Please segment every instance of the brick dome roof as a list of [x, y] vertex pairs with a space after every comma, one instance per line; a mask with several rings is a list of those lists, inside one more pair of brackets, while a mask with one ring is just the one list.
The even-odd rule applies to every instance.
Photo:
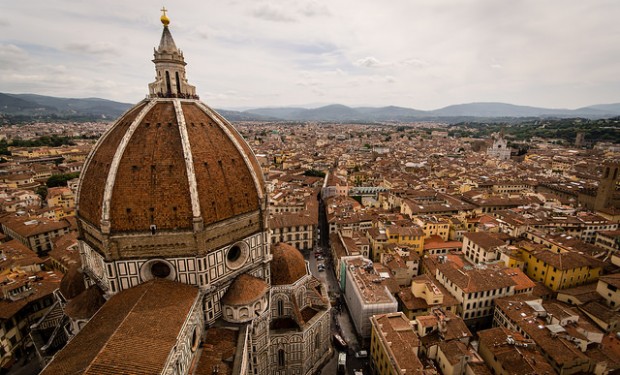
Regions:
[[289, 285], [294, 283], [307, 274], [305, 260], [302, 254], [294, 247], [285, 243], [275, 243], [271, 248], [273, 258], [270, 264], [271, 274], [271, 285]]
[[59, 288], [60, 292], [65, 299], [69, 300], [77, 296], [81, 293], [86, 289], [84, 278], [77, 265], [73, 265], [75, 266], [70, 267], [66, 274], [62, 278]]
[[225, 305], [235, 306], [248, 305], [262, 298], [269, 289], [269, 285], [263, 280], [248, 274], [241, 274], [232, 283], [220, 301]]
[[97, 143], [86, 162], [82, 173], [78, 198], [78, 217], [106, 233], [148, 231], [154, 226], [159, 230], [192, 229], [197, 221], [207, 225], [260, 209], [264, 195], [262, 171], [251, 149], [230, 123], [196, 98], [163, 98], [154, 96], [141, 102], [125, 113]]
[[64, 310], [66, 315], [73, 319], [90, 319], [106, 301], [103, 296], [104, 292], [96, 285], [93, 285], [68, 302]]

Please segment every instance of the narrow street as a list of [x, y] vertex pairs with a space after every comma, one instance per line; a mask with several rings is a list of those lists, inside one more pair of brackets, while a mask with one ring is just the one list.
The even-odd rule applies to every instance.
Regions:
[[[311, 273], [325, 284], [332, 301], [331, 318], [331, 328], [332, 336], [335, 334], [340, 334], [349, 345], [346, 349], [339, 347], [334, 341], [332, 337], [332, 346], [334, 350], [334, 354], [328, 363], [322, 369], [321, 374], [326, 375], [330, 375], [337, 374], [337, 370], [338, 354], [343, 351], [347, 353], [346, 370], [345, 374], [358, 375], [353, 370], [362, 370], [364, 374], [370, 374], [369, 365], [369, 357], [365, 358], [356, 358], [355, 353], [361, 349], [365, 349], [369, 353], [368, 348], [364, 348], [360, 348], [356, 333], [345, 304], [338, 301], [345, 301], [340, 298], [341, 291], [333, 268], [330, 253], [328, 246], [328, 226], [324, 216], [323, 204], [321, 201], [319, 211], [320, 241], [317, 242], [320, 244], [313, 252], [308, 252], [304, 255], [309, 262]], [[318, 249], [324, 260], [318, 260], [315, 254]], [[324, 264], [324, 270], [319, 272], [318, 265]]]

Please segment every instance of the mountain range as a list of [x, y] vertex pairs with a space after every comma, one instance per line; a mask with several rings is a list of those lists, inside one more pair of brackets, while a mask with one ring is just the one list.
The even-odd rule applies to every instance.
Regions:
[[[553, 109], [489, 102], [478, 102], [465, 104], [453, 105], [430, 111], [426, 111], [394, 106], [378, 107], [352, 107], [336, 104], [310, 109], [299, 107], [279, 107], [257, 108], [241, 111], [217, 110], [225, 117], [232, 121], [319, 121], [342, 122], [394, 122], [439, 121], [454, 122], [466, 120], [482, 120], [532, 117], [549, 118], [559, 118], [580, 117], [593, 119], [620, 116], [620, 103], [593, 105], [576, 109]], [[0, 116], [29, 116], [41, 118], [49, 117], [105, 119], [115, 119], [133, 105], [97, 98], [78, 99], [53, 97], [31, 94], [0, 94]]]
[[133, 105], [97, 98], [86, 98], [82, 99], [53, 97], [33, 94], [8, 94], [0, 93], [0, 115], [13, 115], [28, 116], [42, 118], [53, 116], [67, 118], [76, 118], [76, 117], [97, 119], [114, 119], [118, 117]]

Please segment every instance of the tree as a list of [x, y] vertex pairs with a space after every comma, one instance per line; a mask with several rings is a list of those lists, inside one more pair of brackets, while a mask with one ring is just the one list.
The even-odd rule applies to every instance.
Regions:
[[42, 185], [36, 188], [35, 193], [39, 195], [43, 201], [46, 200], [47, 194], [48, 194], [48, 190], [47, 187]]

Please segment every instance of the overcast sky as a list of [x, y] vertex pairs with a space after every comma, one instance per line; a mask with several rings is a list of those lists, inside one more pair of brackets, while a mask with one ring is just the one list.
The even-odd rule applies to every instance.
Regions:
[[160, 7], [166, 5], [171, 20], [170, 29], [177, 45], [185, 53], [189, 83], [195, 85], [203, 101], [218, 108], [335, 104], [375, 106], [394, 105], [426, 110], [435, 109], [454, 104], [487, 101], [556, 108], [576, 108], [593, 104], [620, 103], [620, 0], [388, 0], [259, 0], [177, 1], [160, 4], [151, 0], [109, 1], [24, 0], [3, 2], [0, 18], [0, 92], [29, 93], [66, 97], [98, 97], [131, 103], [140, 101], [148, 91], [148, 83], [154, 80], [153, 47], [157, 47], [161, 34]]

